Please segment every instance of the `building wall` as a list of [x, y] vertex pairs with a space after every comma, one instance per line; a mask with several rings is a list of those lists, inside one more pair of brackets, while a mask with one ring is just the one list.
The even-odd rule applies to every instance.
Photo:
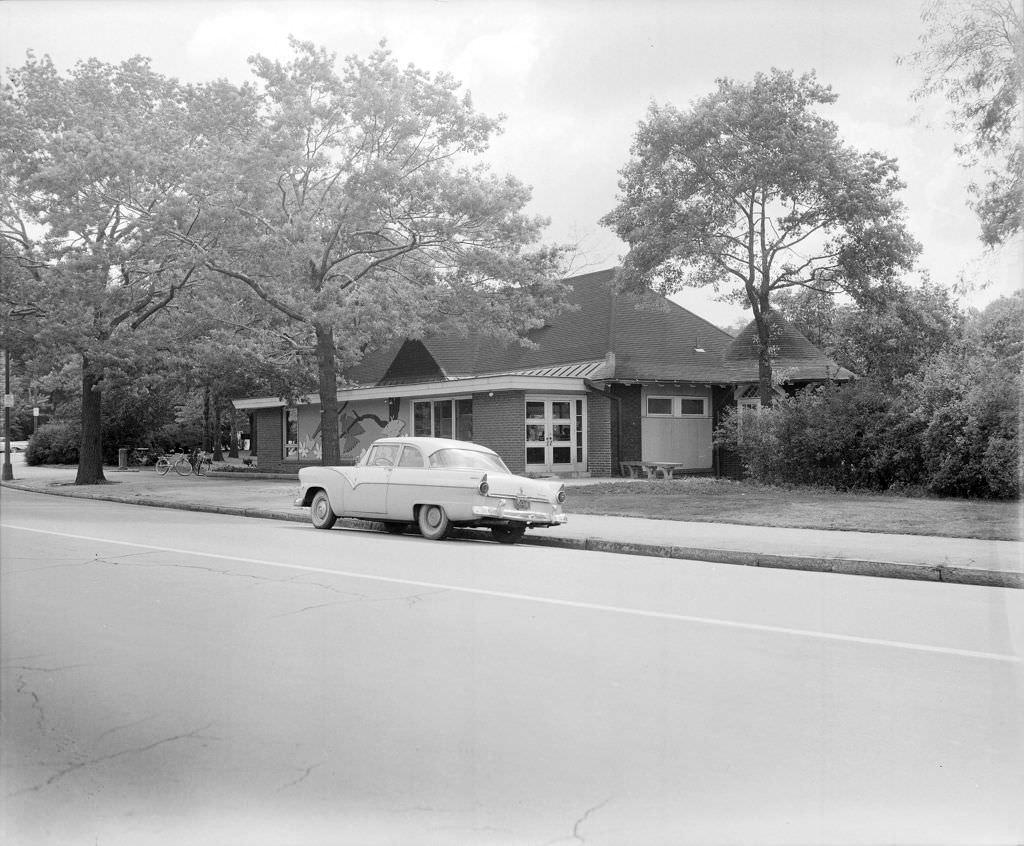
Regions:
[[616, 470], [619, 461], [640, 461], [642, 457], [641, 412], [642, 389], [640, 385], [632, 385], [612, 384], [609, 391], [619, 400], [621, 409], [621, 425], [617, 445], [619, 449], [619, 453], [616, 463]]
[[520, 391], [479, 393], [473, 395], [473, 426], [475, 442], [492, 449], [500, 455], [513, 473], [524, 473], [526, 454], [524, 433], [525, 393]]
[[614, 439], [613, 422], [616, 418], [614, 403], [609, 397], [595, 393], [589, 393], [587, 399], [587, 470], [592, 477], [604, 477], [613, 475], [613, 467], [617, 467], [617, 462], [613, 464], [613, 447]]
[[258, 469], [263, 472], [278, 472], [290, 474], [297, 473], [300, 467], [317, 465], [320, 461], [284, 461], [284, 427], [283, 408], [258, 409], [252, 414], [259, 442], [259, 449], [257, 457]]

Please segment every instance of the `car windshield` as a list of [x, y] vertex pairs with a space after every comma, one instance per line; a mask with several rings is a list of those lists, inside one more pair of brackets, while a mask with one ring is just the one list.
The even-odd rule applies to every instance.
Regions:
[[430, 455], [429, 460], [431, 468], [464, 469], [475, 469], [508, 473], [508, 469], [497, 455], [490, 453], [461, 448], [446, 448], [437, 451]]

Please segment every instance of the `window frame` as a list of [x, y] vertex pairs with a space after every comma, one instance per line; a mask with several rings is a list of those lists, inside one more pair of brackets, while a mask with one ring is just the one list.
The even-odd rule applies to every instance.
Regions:
[[[643, 407], [643, 416], [648, 418], [663, 419], [704, 419], [709, 416], [708, 411], [709, 406], [708, 397], [697, 395], [680, 395], [646, 394]], [[668, 400], [670, 404], [670, 411], [666, 413], [662, 412], [650, 412], [650, 400]], [[701, 403], [701, 411], [697, 413], [683, 412], [683, 401], [695, 401]]]
[[[418, 447], [409, 444], [405, 444], [394, 466], [400, 468], [424, 469], [428, 466], [423, 453]], [[415, 455], [420, 463], [414, 464], [410, 464], [404, 463], [407, 455]]]
[[[645, 405], [645, 416], [659, 418], [669, 418], [675, 416], [676, 405], [674, 397], [669, 395], [652, 395], [650, 394], [646, 396]], [[652, 400], [667, 400], [669, 404], [669, 410], [667, 413], [663, 412], [652, 412], [650, 409], [650, 404]]]
[[[459, 415], [459, 402], [466, 401], [472, 402], [472, 395], [446, 398], [428, 398], [412, 400], [410, 412], [411, 424], [411, 429], [414, 436], [425, 437], [446, 437], [452, 439], [459, 440], [459, 422], [462, 416], [468, 416], [471, 422], [473, 415], [472, 410], [466, 415]], [[435, 409], [442, 404], [449, 405], [451, 412], [450, 418], [452, 431], [450, 435], [437, 435], [436, 430], [437, 414]], [[416, 431], [417, 411], [418, 406], [429, 406], [429, 412], [430, 432], [422, 433]]]
[[[708, 401], [707, 397], [690, 395], [685, 395], [678, 397], [680, 401], [678, 405], [679, 411], [678, 416], [682, 418], [698, 419], [708, 417]], [[682, 409], [682, 402], [685, 400], [699, 401], [701, 404], [701, 413], [685, 413]]]
[[[282, 410], [282, 456], [285, 461], [299, 461], [299, 410], [297, 406], [285, 406]], [[294, 431], [294, 440], [289, 440], [290, 429]]]

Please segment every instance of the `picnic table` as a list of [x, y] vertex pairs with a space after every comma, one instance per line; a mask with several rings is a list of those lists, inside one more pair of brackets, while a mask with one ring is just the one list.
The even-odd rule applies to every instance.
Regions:
[[645, 474], [647, 479], [653, 480], [658, 478], [671, 479], [673, 472], [687, 470], [686, 466], [680, 463], [672, 462], [648, 461], [621, 461], [620, 468], [622, 475], [631, 478], [642, 478], [641, 474]]

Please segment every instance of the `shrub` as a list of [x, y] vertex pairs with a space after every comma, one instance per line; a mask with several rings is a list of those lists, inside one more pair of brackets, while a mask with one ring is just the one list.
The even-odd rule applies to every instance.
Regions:
[[26, 453], [26, 463], [30, 465], [51, 464], [77, 464], [79, 457], [80, 428], [78, 424], [63, 422], [51, 422], [40, 426], [30, 440]]

